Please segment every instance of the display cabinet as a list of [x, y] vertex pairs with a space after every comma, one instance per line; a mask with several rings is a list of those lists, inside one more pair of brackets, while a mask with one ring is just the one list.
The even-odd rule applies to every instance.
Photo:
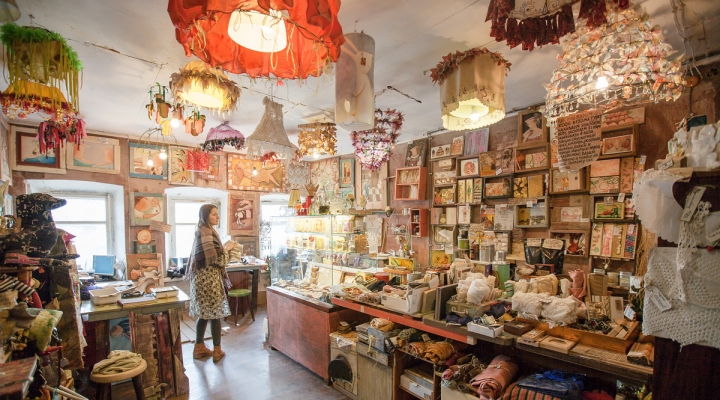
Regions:
[[417, 167], [412, 167], [400, 168], [396, 170], [395, 189], [395, 200], [403, 201], [412, 200], [425, 200], [426, 193], [427, 168], [419, 166]]

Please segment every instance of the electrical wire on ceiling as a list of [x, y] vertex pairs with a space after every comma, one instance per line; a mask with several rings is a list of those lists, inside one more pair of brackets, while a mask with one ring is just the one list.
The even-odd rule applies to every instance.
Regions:
[[693, 69], [699, 76], [701, 75], [699, 70], [695, 63], [695, 50], [690, 42], [690, 38], [687, 34], [687, 28], [685, 24], [684, 10], [685, 6], [683, 0], [670, 0], [671, 7], [672, 7], [674, 22], [679, 35], [683, 41], [684, 54], [690, 59], [684, 63], [686, 69], [685, 74], [694, 75]]

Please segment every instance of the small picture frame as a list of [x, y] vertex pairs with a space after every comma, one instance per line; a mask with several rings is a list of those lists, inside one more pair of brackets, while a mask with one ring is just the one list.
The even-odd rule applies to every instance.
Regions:
[[120, 143], [118, 139], [93, 136], [88, 136], [79, 144], [69, 143], [66, 145], [67, 169], [71, 169], [92, 172], [112, 174], [120, 174]]
[[474, 158], [464, 159], [459, 161], [459, 177], [471, 176], [475, 176], [479, 175], [479, 162], [477, 157], [472, 157]]
[[452, 139], [451, 150], [450, 154], [454, 156], [461, 156], [463, 155], [464, 145], [464, 141], [465, 137], [463, 136], [459, 136]]
[[530, 204], [521, 204], [515, 206], [515, 228], [546, 228], [549, 224], [549, 219], [548, 212], [549, 208], [545, 199], [538, 199], [537, 202]]
[[451, 205], [456, 203], [456, 185], [451, 185], [453, 186], [435, 188], [434, 192], [434, 196], [433, 205]]
[[517, 148], [522, 148], [533, 147], [548, 142], [548, 135], [546, 121], [541, 111], [528, 110], [523, 112], [518, 113], [518, 135]]
[[259, 229], [259, 213], [260, 209], [259, 194], [256, 192], [231, 192], [228, 198], [228, 233], [231, 235], [238, 235], [257, 236]]
[[499, 175], [497, 173], [497, 154], [493, 150], [488, 152], [480, 153], [478, 157], [479, 161], [480, 176], [484, 177], [493, 176]]
[[[167, 147], [153, 144], [133, 142], [129, 142], [129, 174], [131, 178], [140, 178], [147, 179], [164, 180], [168, 178], [168, 158], [161, 158], [160, 153], [167, 152]], [[151, 165], [147, 162], [152, 160]]]
[[46, 154], [41, 154], [39, 142], [37, 139], [37, 130], [31, 128], [11, 126], [11, 136], [10, 143], [14, 143], [15, 149], [10, 148], [11, 166], [12, 170], [32, 172], [39, 172], [57, 174], [66, 174], [65, 159], [65, 151], [57, 147], [54, 149], [47, 149]]
[[131, 226], [149, 226], [151, 221], [166, 223], [166, 204], [164, 194], [160, 193], [147, 193], [131, 192], [129, 200], [130, 202], [130, 222]]
[[169, 148], [169, 184], [176, 185], [193, 186], [195, 182], [195, 176], [193, 171], [188, 170], [187, 165], [188, 148], [174, 146]]
[[443, 145], [434, 147], [431, 148], [430, 159], [432, 160], [451, 156], [451, 146], [452, 145], [448, 144], [447, 145]]
[[512, 184], [513, 180], [513, 176], [503, 176], [505, 177], [488, 178], [484, 178], [483, 198], [507, 198], [512, 197], [513, 193], [513, 188]]
[[464, 150], [463, 154], [467, 156], [472, 155], [476, 155], [488, 151], [489, 132], [489, 128], [483, 128], [476, 131], [467, 132], [465, 137], [464, 144]]
[[244, 236], [232, 236], [233, 239], [237, 244], [242, 246], [242, 256], [250, 256], [259, 257], [260, 255], [259, 241], [258, 237]]
[[405, 167], [420, 166], [424, 166], [427, 146], [428, 141], [424, 139], [410, 142], [406, 150]]
[[630, 135], [626, 135], [610, 137], [602, 139], [602, 155], [621, 154], [630, 154], [634, 153], [634, 137], [631, 133]]
[[339, 180], [340, 187], [345, 188], [354, 186], [355, 178], [355, 158], [348, 158], [346, 159], [340, 159], [339, 170], [340, 175]]
[[606, 204], [601, 201], [595, 204], [594, 219], [603, 220], [609, 219], [611, 220], [624, 219], [624, 202], [615, 202], [611, 204]]

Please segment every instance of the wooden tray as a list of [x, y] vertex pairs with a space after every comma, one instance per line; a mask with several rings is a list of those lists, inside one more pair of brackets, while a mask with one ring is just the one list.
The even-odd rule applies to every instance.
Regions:
[[547, 335], [558, 337], [573, 341], [589, 346], [608, 350], [624, 354], [627, 354], [633, 343], [635, 343], [640, 331], [640, 325], [635, 321], [629, 322], [629, 333], [622, 339], [611, 337], [610, 336], [561, 326], [557, 326], [551, 329], [547, 323], [519, 317], [515, 320], [531, 324], [536, 328], [545, 331]]

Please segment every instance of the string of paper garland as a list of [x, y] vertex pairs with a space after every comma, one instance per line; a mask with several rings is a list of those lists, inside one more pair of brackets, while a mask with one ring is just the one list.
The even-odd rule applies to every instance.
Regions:
[[668, 58], [676, 52], [665, 41], [660, 28], [655, 28], [647, 15], [632, 8], [625, 10], [611, 9], [607, 15], [607, 24], [592, 29], [585, 20], [578, 22], [576, 33], [569, 35], [563, 46], [563, 52], [559, 58], [559, 64], [546, 88], [546, 117], [552, 118], [568, 115], [584, 109], [602, 107], [610, 109], [648, 101], [676, 101], [684, 90], [684, 82], [680, 59], [672, 61]]
[[392, 153], [392, 149], [399, 135], [404, 119], [403, 114], [393, 109], [381, 110], [376, 108], [375, 115], [375, 125], [374, 129], [362, 131], [353, 131], [351, 134], [352, 143], [355, 149], [355, 153], [360, 161], [363, 168], [370, 170], [375, 170], [379, 168], [389, 160]]

